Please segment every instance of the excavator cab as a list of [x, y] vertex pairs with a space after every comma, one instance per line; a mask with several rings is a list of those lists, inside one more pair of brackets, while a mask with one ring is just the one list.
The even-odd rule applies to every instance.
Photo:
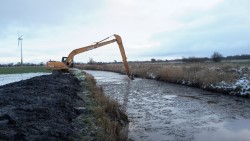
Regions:
[[62, 57], [62, 58], [61, 62], [65, 63], [68, 67], [72, 68], [74, 65], [73, 60], [72, 63], [67, 62], [68, 57]]
[[60, 62], [66, 62], [66, 61], [68, 57], [62, 57], [62, 61]]

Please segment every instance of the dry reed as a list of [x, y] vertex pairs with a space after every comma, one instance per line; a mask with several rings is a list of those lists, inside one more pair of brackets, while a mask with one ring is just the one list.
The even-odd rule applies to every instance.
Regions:
[[124, 141], [128, 140], [126, 135], [123, 131], [123, 127], [128, 124], [128, 118], [124, 111], [122, 111], [120, 106], [116, 101], [112, 100], [104, 95], [102, 89], [97, 86], [96, 87], [96, 82], [94, 78], [90, 75], [86, 75], [86, 80], [88, 85], [88, 89], [91, 91], [93, 99], [95, 100], [96, 104], [93, 109], [94, 114], [97, 119], [97, 124], [101, 126], [104, 130], [104, 133], [99, 135], [103, 140], [108, 141]]
[[[240, 76], [235, 73], [233, 68], [237, 69], [238, 65], [227, 63], [130, 63], [130, 67], [133, 73], [136, 77], [149, 78], [154, 78], [161, 81], [165, 81], [169, 82], [182, 84], [204, 88], [208, 87], [212, 84], [220, 83], [221, 81], [230, 82], [234, 81]], [[77, 67], [83, 69], [100, 70], [116, 72], [121, 73], [125, 73], [124, 68], [122, 62], [117, 64], [105, 64], [83, 65]]]

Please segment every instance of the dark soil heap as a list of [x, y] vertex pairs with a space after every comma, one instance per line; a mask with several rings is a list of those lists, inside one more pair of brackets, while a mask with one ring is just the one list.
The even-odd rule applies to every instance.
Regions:
[[71, 75], [67, 74], [61, 75], [47, 75], [36, 77], [26, 80], [5, 85], [0, 87], [0, 140], [68, 140], [68, 138], [74, 131], [73, 127], [71, 124], [72, 119], [76, 118], [77, 114], [74, 108], [74, 103], [80, 98], [77, 96], [77, 92], [80, 91], [80, 85], [78, 80]]

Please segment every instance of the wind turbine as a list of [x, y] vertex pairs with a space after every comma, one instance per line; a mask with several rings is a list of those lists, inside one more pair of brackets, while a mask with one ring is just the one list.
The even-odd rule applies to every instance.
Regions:
[[19, 36], [19, 32], [18, 34], [18, 48], [20, 45], [21, 51], [21, 66], [23, 66], [23, 59], [22, 46], [22, 42], [23, 38], [21, 37], [24, 35]]

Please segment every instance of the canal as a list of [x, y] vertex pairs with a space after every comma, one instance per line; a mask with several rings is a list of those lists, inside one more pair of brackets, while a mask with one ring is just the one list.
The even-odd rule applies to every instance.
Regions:
[[223, 95], [185, 86], [146, 79], [137, 78], [133, 81], [128, 79], [126, 75], [121, 75], [116, 73], [100, 71], [85, 71], [94, 76], [97, 81], [97, 85], [103, 87], [105, 94], [116, 100], [121, 104], [128, 115], [130, 121], [128, 133], [129, 138], [138, 141], [202, 141], [250, 141], [250, 100], [245, 98]]

